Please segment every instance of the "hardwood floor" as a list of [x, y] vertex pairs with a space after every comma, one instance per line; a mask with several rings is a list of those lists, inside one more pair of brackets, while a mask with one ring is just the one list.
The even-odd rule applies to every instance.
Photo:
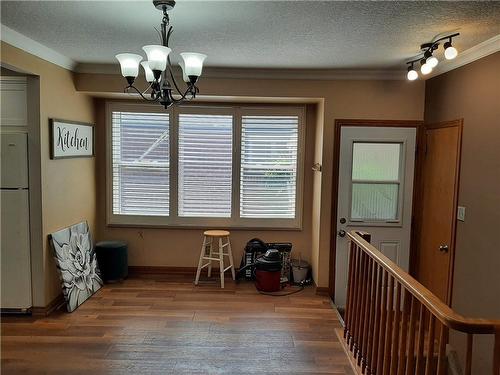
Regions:
[[225, 289], [221, 290], [215, 282], [207, 281], [195, 288], [191, 278], [179, 281], [180, 276], [176, 275], [177, 282], [167, 278], [145, 279], [133, 278], [119, 284], [107, 285], [74, 312], [57, 311], [45, 318], [21, 317], [2, 317], [1, 332], [1, 374], [80, 374], [238, 374], [265, 373], [352, 374], [348, 360], [333, 330], [341, 326], [327, 297], [317, 296], [312, 287], [291, 296], [277, 297], [258, 294], [252, 283], [245, 282], [238, 284], [228, 281]]

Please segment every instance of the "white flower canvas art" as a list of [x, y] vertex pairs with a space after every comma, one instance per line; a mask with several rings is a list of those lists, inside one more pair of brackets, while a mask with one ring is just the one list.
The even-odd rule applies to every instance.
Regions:
[[98, 290], [102, 287], [103, 283], [100, 273], [94, 248], [89, 230], [88, 223], [84, 221], [51, 234], [55, 260], [60, 273], [63, 292], [67, 305], [68, 312], [72, 312]]

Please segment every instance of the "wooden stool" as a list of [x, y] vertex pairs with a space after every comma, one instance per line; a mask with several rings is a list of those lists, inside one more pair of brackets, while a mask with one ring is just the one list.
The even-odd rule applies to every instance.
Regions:
[[[231, 269], [233, 281], [235, 278], [235, 271], [230, 241], [229, 237], [230, 233], [229, 231], [221, 230], [208, 230], [204, 232], [204, 238], [201, 250], [195, 281], [195, 285], [198, 285], [200, 275], [202, 268], [208, 267], [208, 277], [211, 277], [212, 261], [218, 261], [219, 263], [220, 276], [221, 288], [224, 288], [224, 272]], [[230, 265], [225, 268], [224, 265], [224, 256], [228, 256]], [[214, 242], [218, 237], [218, 252], [215, 252], [213, 248]], [[206, 255], [207, 245], [209, 248], [209, 252], [208, 256]], [[209, 263], [203, 264], [203, 260], [208, 260]], [[227, 253], [223, 252], [225, 247], [227, 247]], [[223, 239], [225, 239], [225, 243], [223, 243]]]

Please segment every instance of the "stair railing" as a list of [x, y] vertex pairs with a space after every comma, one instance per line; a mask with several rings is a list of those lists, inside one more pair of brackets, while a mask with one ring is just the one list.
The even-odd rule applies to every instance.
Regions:
[[369, 243], [370, 234], [354, 231], [347, 234], [350, 241], [348, 285], [346, 309], [344, 319], [344, 343], [357, 364], [357, 368], [362, 374], [378, 375], [447, 374], [446, 345], [448, 341], [449, 330], [456, 330], [467, 334], [467, 345], [464, 375], [471, 375], [473, 337], [477, 334], [492, 334], [495, 338], [493, 351], [493, 375], [500, 375], [500, 320], [492, 320], [467, 318], [455, 312], [421, 284]]

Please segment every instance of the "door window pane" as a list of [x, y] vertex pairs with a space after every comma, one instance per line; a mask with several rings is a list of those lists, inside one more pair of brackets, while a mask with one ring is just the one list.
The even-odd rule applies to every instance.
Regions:
[[356, 220], [393, 220], [397, 219], [398, 200], [399, 190], [399, 184], [383, 184], [357, 183], [353, 183], [352, 190], [352, 196], [351, 219]]
[[353, 142], [352, 180], [387, 181], [399, 181], [399, 168], [401, 148], [401, 143], [376, 143]]

